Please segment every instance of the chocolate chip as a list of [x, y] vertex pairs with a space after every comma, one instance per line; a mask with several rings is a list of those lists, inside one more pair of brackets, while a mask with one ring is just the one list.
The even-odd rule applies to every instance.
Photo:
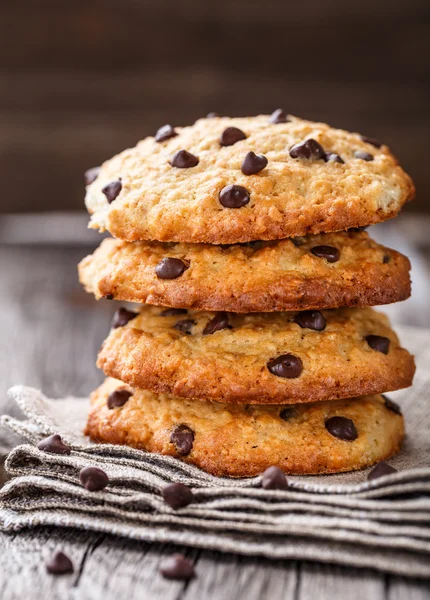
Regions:
[[183, 333], [190, 335], [191, 334], [191, 330], [194, 325], [196, 325], [196, 321], [195, 321], [191, 319], [185, 319], [178, 321], [174, 324], [174, 328], [178, 330]]
[[279, 377], [288, 378], [295, 378], [299, 377], [302, 372], [303, 368], [303, 364], [300, 358], [291, 354], [286, 354], [270, 360], [267, 364], [267, 367], [271, 373]]
[[384, 395], [382, 395], [383, 400], [384, 398], [385, 407], [390, 410], [399, 415], [402, 415], [401, 409], [399, 405]]
[[280, 411], [279, 416], [282, 420], [287, 421], [292, 418], [294, 418], [297, 414], [297, 412], [295, 408], [291, 407], [288, 407], [284, 408]]
[[284, 490], [288, 489], [288, 483], [284, 472], [279, 468], [275, 466], [271, 466], [265, 470], [262, 476], [262, 486], [264, 489], [275, 490]]
[[383, 336], [373, 335], [368, 335], [365, 339], [370, 347], [374, 350], [380, 352], [384, 354], [388, 354], [390, 343], [389, 338]]
[[121, 407], [125, 405], [125, 404], [133, 394], [133, 393], [125, 389], [119, 389], [114, 391], [108, 396], [107, 401], [107, 405], [110, 410], [116, 407]]
[[225, 207], [230, 208], [240, 208], [244, 206], [250, 202], [250, 195], [248, 191], [245, 187], [238, 185], [228, 185], [222, 189], [219, 195], [219, 200], [221, 204]]
[[382, 461], [373, 468], [368, 475], [367, 480], [373, 480], [383, 476], [398, 472], [397, 470], [388, 464], [386, 462]]
[[317, 141], [312, 138], [310, 138], [302, 142], [296, 144], [291, 148], [289, 153], [292, 158], [316, 160], [325, 158], [325, 152], [323, 148]]
[[344, 164], [344, 160], [337, 154], [332, 152], [326, 152], [323, 158], [325, 162], [334, 162], [342, 164]]
[[308, 328], [313, 330], [320, 331], [324, 330], [326, 326], [326, 320], [324, 316], [320, 311], [314, 310], [299, 312], [293, 319], [296, 324], [303, 328]]
[[196, 166], [199, 162], [199, 158], [186, 150], [180, 150], [174, 154], [170, 161], [170, 165], [177, 168], [191, 168]]
[[89, 491], [99, 491], [105, 488], [109, 483], [109, 479], [106, 473], [102, 470], [96, 467], [86, 467], [81, 470], [79, 475], [80, 481], [84, 488]]
[[240, 141], [246, 139], [246, 134], [241, 130], [235, 127], [227, 127], [222, 133], [220, 138], [220, 142], [221, 146], [231, 146]]
[[289, 122], [289, 120], [287, 116], [283, 110], [279, 108], [278, 108], [270, 115], [269, 122], [272, 124], [278, 124], [282, 123]]
[[355, 153], [355, 157], [366, 161], [373, 161], [374, 159], [373, 155], [364, 151], [356, 151]]
[[383, 257], [383, 264], [388, 264], [390, 261], [391, 257], [389, 255], [385, 254]]
[[68, 445], [64, 443], [60, 435], [58, 434], [54, 434], [40, 441], [37, 445], [38, 449], [44, 452], [63, 455], [71, 455], [71, 449]]
[[214, 112], [209, 112], [206, 116], [207, 120], [208, 119], [216, 118], [220, 116], [218, 113]]
[[155, 272], [158, 278], [163, 279], [175, 279], [182, 275], [188, 266], [185, 262], [180, 259], [168, 257], [166, 257], [159, 262], [155, 268]]
[[113, 300], [114, 298], [113, 294], [106, 294], [104, 297], [104, 299], [109, 300]]
[[119, 308], [114, 314], [114, 315], [111, 327], [116, 328], [124, 326], [130, 321], [137, 317], [139, 313], [128, 310], [124, 308]]
[[183, 314], [187, 314], [187, 309], [179, 308], [167, 308], [162, 311], [159, 316], [165, 317], [168, 316], [173, 316]]
[[178, 134], [175, 130], [170, 124], [166, 124], [158, 129], [155, 135], [155, 141], [159, 143], [171, 138], [176, 137]]
[[229, 322], [229, 318], [227, 313], [223, 312], [219, 312], [207, 323], [203, 330], [203, 335], [208, 335], [224, 329], [231, 329], [232, 327]]
[[49, 574], [57, 575], [70, 574], [74, 572], [74, 567], [72, 562], [62, 551], [57, 551], [46, 564], [46, 569]]
[[186, 506], [193, 502], [194, 497], [192, 492], [190, 488], [185, 485], [181, 483], [171, 483], [162, 488], [162, 495], [165, 502], [175, 510]]
[[168, 579], [188, 580], [196, 576], [193, 564], [182, 555], [180, 554], [173, 554], [172, 556], [162, 561], [160, 565], [160, 571], [163, 576]]
[[122, 188], [122, 185], [121, 180], [117, 180], [108, 184], [102, 188], [102, 192], [106, 197], [109, 203], [111, 203], [116, 199], [120, 192]]
[[382, 145], [382, 143], [375, 139], [370, 137], [364, 136], [361, 135], [360, 137], [362, 141], [363, 141], [372, 145], [377, 148], [380, 148]]
[[241, 170], [244, 175], [251, 175], [256, 174], [263, 170], [267, 166], [268, 162], [267, 158], [263, 155], [256, 155], [253, 151], [248, 152], [241, 166]]
[[330, 246], [324, 245], [316, 246], [311, 249], [311, 253], [316, 256], [321, 258], [325, 258], [329, 263], [333, 263], [338, 261], [340, 257], [340, 252], [337, 248]]
[[184, 424], [179, 424], [172, 432], [170, 438], [170, 442], [174, 444], [179, 455], [182, 456], [186, 456], [192, 451], [194, 438], [194, 433], [191, 428]]
[[335, 437], [345, 441], [352, 441], [356, 439], [358, 434], [355, 426], [352, 420], [345, 417], [339, 416], [335, 416], [330, 418], [325, 422], [325, 426], [328, 432]]
[[84, 179], [86, 187], [87, 186], [94, 182], [97, 178], [99, 174], [100, 170], [99, 166], [87, 170], [84, 174]]

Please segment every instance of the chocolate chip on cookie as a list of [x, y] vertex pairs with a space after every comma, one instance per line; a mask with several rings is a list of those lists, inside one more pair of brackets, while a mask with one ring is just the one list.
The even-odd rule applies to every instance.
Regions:
[[373, 335], [368, 335], [365, 339], [370, 347], [374, 350], [380, 352], [384, 354], [388, 354], [390, 343], [389, 338], [383, 336]]
[[155, 273], [159, 279], [175, 279], [182, 275], [188, 267], [186, 263], [180, 259], [168, 257], [166, 257], [159, 262], [155, 268]]
[[287, 116], [283, 110], [279, 108], [278, 108], [271, 114], [269, 119], [269, 123], [273, 124], [277, 124], [289, 122], [289, 120]]
[[134, 394], [126, 389], [119, 389], [114, 391], [108, 396], [107, 401], [107, 408], [111, 409], [124, 406], [129, 399], [133, 395]]
[[96, 467], [85, 467], [80, 471], [79, 478], [83, 487], [89, 491], [99, 491], [105, 488], [109, 483], [109, 479], [107, 475], [103, 470]]
[[59, 434], [54, 434], [40, 441], [37, 445], [38, 449], [44, 452], [62, 455], [71, 455], [71, 448], [64, 442]]
[[363, 141], [372, 145], [377, 148], [381, 148], [382, 144], [382, 143], [377, 140], [373, 138], [361, 135], [360, 137], [362, 141]]
[[324, 159], [326, 154], [322, 146], [313, 138], [310, 138], [302, 142], [298, 143], [291, 147], [289, 153], [292, 158], [315, 160]]
[[373, 468], [368, 475], [367, 480], [373, 480], [383, 476], [389, 475], [398, 472], [395, 468], [383, 461], [382, 461]]
[[194, 167], [199, 164], [199, 158], [186, 150], [180, 150], [174, 154], [170, 161], [170, 166], [178, 168], [190, 168]]
[[181, 483], [171, 483], [162, 488], [162, 496], [166, 503], [174, 509], [182, 508], [188, 505], [193, 501], [194, 497], [192, 492], [190, 488], [185, 485]]
[[294, 355], [290, 354], [286, 354], [270, 360], [267, 364], [267, 367], [271, 373], [279, 377], [291, 379], [292, 378], [296, 378], [300, 376], [302, 372], [303, 368], [303, 364], [300, 358]]
[[159, 143], [171, 138], [176, 137], [178, 134], [175, 130], [170, 124], [166, 124], [158, 129], [155, 135], [155, 141]]
[[84, 174], [84, 179], [86, 187], [87, 186], [94, 182], [97, 178], [99, 174], [100, 170], [99, 166], [87, 170]]
[[282, 420], [286, 421], [297, 416], [297, 412], [295, 408], [293, 407], [288, 407], [284, 408], [280, 411], [279, 416]]
[[184, 424], [179, 424], [172, 432], [170, 438], [170, 442], [174, 444], [176, 448], [177, 452], [180, 456], [186, 456], [193, 450], [194, 433], [191, 428]]
[[179, 308], [167, 308], [160, 312], [159, 316], [166, 317], [170, 316], [174, 316], [183, 314], [187, 314], [187, 309]]
[[337, 262], [340, 258], [340, 251], [336, 248], [331, 246], [323, 245], [315, 246], [311, 249], [311, 253], [316, 256], [320, 258], [324, 258], [330, 263]]
[[383, 264], [388, 264], [390, 262], [391, 258], [389, 255], [385, 254], [383, 257]]
[[111, 326], [113, 329], [124, 326], [130, 321], [137, 317], [138, 313], [129, 310], [124, 308], [119, 308], [114, 314], [113, 320]]
[[50, 559], [46, 564], [46, 568], [47, 572], [53, 575], [57, 575], [70, 574], [74, 572], [74, 567], [72, 562], [69, 557], [62, 552], [58, 550]]
[[207, 323], [203, 330], [203, 335], [209, 335], [221, 330], [226, 329], [231, 329], [232, 327], [229, 322], [229, 318], [227, 312], [219, 312]]
[[386, 408], [399, 415], [402, 415], [401, 409], [399, 405], [395, 402], [390, 399], [386, 396], [382, 394]]
[[371, 154], [367, 152], [363, 151], [356, 151], [355, 154], [354, 154], [356, 158], [361, 159], [365, 161], [369, 162], [374, 160], [374, 156]]
[[345, 164], [345, 162], [338, 154], [331, 152], [326, 152], [323, 158], [325, 162], [334, 162], [342, 164]]
[[262, 488], [270, 490], [284, 490], [288, 489], [288, 483], [284, 472], [280, 468], [275, 466], [267, 467], [262, 476]]
[[268, 162], [267, 158], [263, 155], [256, 155], [253, 151], [248, 152], [241, 166], [241, 170], [244, 175], [251, 175], [256, 174], [263, 170], [267, 166]]
[[122, 184], [120, 179], [117, 180], [112, 182], [108, 184], [102, 188], [102, 192], [105, 196], [107, 199], [109, 203], [111, 203], [117, 198], [120, 193], [122, 188]]
[[173, 327], [179, 331], [188, 335], [192, 334], [191, 333], [192, 327], [196, 325], [196, 321], [191, 319], [184, 319], [176, 322]]
[[320, 311], [314, 310], [308, 311], [303, 311], [297, 314], [293, 319], [296, 324], [303, 328], [306, 328], [318, 331], [324, 330], [326, 326], [326, 320], [324, 316]]
[[335, 437], [345, 441], [354, 441], [358, 436], [356, 428], [353, 421], [345, 417], [339, 416], [334, 416], [325, 421], [325, 426], [328, 432]]
[[227, 127], [222, 133], [220, 139], [220, 146], [231, 146], [240, 141], [246, 139], [246, 134], [241, 130], [235, 127]]
[[240, 208], [246, 205], [250, 202], [250, 195], [248, 191], [245, 187], [238, 185], [228, 185], [223, 188], [219, 194], [219, 200], [222, 205], [227, 208]]
[[188, 580], [195, 577], [195, 571], [193, 563], [187, 559], [181, 554], [176, 553], [170, 557], [163, 559], [160, 565], [160, 571], [163, 576], [168, 579], [179, 580]]

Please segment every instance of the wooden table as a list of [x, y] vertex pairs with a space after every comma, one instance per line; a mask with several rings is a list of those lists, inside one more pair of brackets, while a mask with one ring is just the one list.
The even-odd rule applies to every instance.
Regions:
[[[92, 600], [128, 599], [263, 600], [293, 599], [314, 600], [338, 600], [361, 598], [368, 600], [423, 600], [430, 597], [430, 586], [425, 582], [390, 576], [368, 570], [359, 570], [306, 562], [274, 561], [155, 544], [151, 545], [96, 533], [65, 529], [40, 528], [12, 534], [0, 534], [1, 565], [0, 572], [0, 599], [5, 600], [57, 599]], [[97, 303], [80, 289], [76, 274], [76, 263], [92, 249], [95, 237], [85, 233], [85, 217], [58, 218], [44, 215], [37, 223], [31, 219], [0, 219], [0, 236], [7, 243], [0, 246], [0, 271], [3, 277], [0, 292], [0, 360], [1, 412], [17, 412], [5, 401], [5, 392], [9, 386], [19, 383], [35, 386], [54, 397], [69, 394], [85, 395], [103, 379], [94, 365], [97, 349], [107, 333], [115, 303], [104, 301]], [[198, 577], [189, 583], [166, 581], [158, 573], [159, 560], [178, 550], [195, 562]], [[71, 576], [54, 578], [46, 573], [45, 562], [56, 548], [62, 548], [73, 560], [76, 572]], [[0, 445], [9, 446], [14, 440], [4, 432], [0, 432]], [[40, 240], [50, 240], [50, 244], [41, 244]]]

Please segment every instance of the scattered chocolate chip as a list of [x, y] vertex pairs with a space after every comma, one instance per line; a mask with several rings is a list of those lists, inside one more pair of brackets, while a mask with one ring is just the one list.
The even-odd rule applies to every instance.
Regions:
[[220, 146], [231, 146], [240, 141], [246, 139], [246, 134], [241, 130], [235, 127], [227, 127], [222, 133], [220, 139]]
[[355, 153], [355, 157], [366, 161], [373, 161], [374, 159], [373, 155], [364, 151], [356, 151]]
[[174, 154], [170, 161], [170, 165], [177, 168], [191, 168], [196, 166], [199, 162], [199, 158], [186, 150], [180, 150]]
[[289, 153], [292, 158], [307, 159], [313, 160], [324, 159], [326, 154], [323, 148], [317, 141], [312, 138], [310, 138], [302, 142], [296, 144], [291, 148]]
[[267, 367], [271, 373], [279, 377], [288, 378], [295, 378], [299, 377], [302, 372], [303, 368], [303, 364], [300, 358], [291, 354], [286, 354], [270, 360], [267, 364]]
[[293, 320], [297, 324], [301, 327], [310, 329], [320, 331], [324, 330], [326, 326], [326, 320], [324, 316], [320, 311], [314, 310], [310, 310], [297, 313]]
[[288, 489], [288, 483], [284, 472], [279, 468], [275, 466], [271, 466], [265, 470], [262, 476], [262, 486], [264, 489], [275, 490], [284, 490]]
[[104, 299], [109, 300], [113, 300], [114, 297], [113, 294], [106, 294], [104, 297]]
[[64, 443], [60, 435], [58, 434], [54, 434], [40, 441], [37, 445], [38, 449], [44, 452], [63, 455], [71, 455], [71, 449], [68, 445]]
[[57, 551], [46, 564], [46, 569], [49, 574], [57, 575], [70, 574], [74, 572], [74, 567], [72, 562], [62, 551]]
[[329, 263], [333, 263], [338, 261], [340, 257], [340, 252], [337, 248], [330, 246], [323, 245], [319, 246], [311, 247], [311, 253], [316, 256], [320, 258], [325, 258]]
[[100, 170], [99, 166], [87, 170], [84, 174], [84, 179], [86, 187], [87, 186], [94, 182], [97, 178], [99, 174]]
[[383, 257], [383, 264], [388, 264], [390, 261], [391, 257], [389, 255], [385, 254]]
[[356, 439], [358, 434], [355, 426], [353, 421], [345, 417], [339, 416], [335, 416], [330, 418], [325, 422], [325, 426], [328, 432], [335, 437], [345, 441], [352, 441]]
[[271, 114], [269, 119], [269, 123], [273, 124], [277, 124], [289, 122], [289, 120], [287, 116], [283, 110], [279, 108], [278, 108]]
[[256, 155], [253, 151], [248, 152], [241, 166], [241, 170], [244, 175], [251, 175], [256, 174], [263, 170], [267, 166], [268, 162], [267, 158], [263, 155]]
[[206, 116], [207, 120], [208, 119], [216, 118], [220, 116], [218, 113], [214, 112], [209, 112]]
[[306, 241], [304, 237], [294, 237], [296, 238], [291, 238], [291, 242], [292, 242], [294, 246], [299, 247], [306, 243], [304, 242]]
[[368, 335], [365, 339], [370, 347], [374, 350], [380, 352], [384, 354], [388, 354], [390, 343], [389, 338], [383, 336], [373, 335]]
[[326, 152], [323, 158], [325, 162], [334, 162], [342, 164], [344, 164], [344, 160], [337, 154], [332, 152]]
[[159, 316], [165, 317], [168, 316], [172, 316], [184, 314], [187, 314], [187, 309], [179, 308], [167, 308], [162, 311]]
[[194, 434], [193, 430], [185, 424], [179, 424], [172, 432], [170, 438], [170, 442], [174, 444], [179, 455], [181, 456], [185, 456], [189, 454], [193, 448]]
[[158, 129], [155, 135], [155, 141], [159, 143], [171, 138], [176, 137], [178, 134], [175, 130], [170, 124], [166, 124]]
[[190, 335], [193, 326], [196, 325], [196, 321], [195, 321], [191, 319], [185, 319], [177, 321], [174, 325], [174, 328], [183, 333]]
[[124, 326], [130, 321], [137, 317], [139, 313], [128, 310], [124, 308], [119, 308], [114, 314], [114, 315], [111, 327], [116, 328]]
[[159, 262], [155, 268], [155, 272], [158, 278], [163, 279], [173, 279], [177, 278], [182, 275], [188, 266], [185, 262], [180, 259], [168, 257], [166, 257]]
[[287, 421], [292, 418], [294, 418], [297, 414], [297, 412], [295, 408], [291, 407], [288, 407], [284, 408], [280, 411], [279, 416], [282, 420]]
[[224, 329], [231, 329], [232, 327], [229, 322], [229, 315], [225, 312], [219, 312], [207, 323], [203, 330], [203, 335], [208, 335]]
[[195, 571], [193, 563], [180, 554], [173, 554], [172, 556], [163, 560], [160, 565], [160, 571], [163, 576], [168, 579], [188, 580], [195, 577]]
[[219, 195], [219, 200], [221, 204], [225, 207], [230, 208], [240, 208], [244, 206], [250, 202], [250, 195], [248, 191], [245, 187], [238, 185], [228, 185], [222, 189]]
[[125, 389], [117, 389], [110, 394], [107, 399], [107, 405], [109, 409], [111, 409], [124, 406], [125, 404], [133, 394], [133, 393]]
[[382, 143], [375, 139], [370, 137], [364, 136], [361, 135], [360, 137], [362, 141], [363, 141], [372, 145], [377, 148], [380, 148], [382, 145]]
[[109, 483], [109, 479], [106, 473], [102, 470], [96, 467], [86, 467], [81, 470], [79, 475], [80, 481], [84, 488], [89, 491], [99, 491], [105, 488]]
[[368, 475], [367, 480], [373, 480], [383, 476], [398, 472], [397, 470], [388, 464], [386, 462], [382, 461], [373, 468]]
[[382, 395], [383, 400], [384, 398], [385, 407], [390, 410], [399, 415], [402, 415], [401, 409], [399, 405], [395, 402], [390, 399], [386, 396]]
[[117, 180], [108, 184], [102, 188], [102, 192], [105, 196], [107, 199], [109, 203], [112, 203], [117, 197], [121, 191], [122, 187], [122, 185], [121, 180]]
[[192, 492], [190, 488], [185, 485], [181, 483], [171, 483], [162, 488], [162, 495], [165, 502], [175, 510], [186, 506], [193, 502], [194, 497]]

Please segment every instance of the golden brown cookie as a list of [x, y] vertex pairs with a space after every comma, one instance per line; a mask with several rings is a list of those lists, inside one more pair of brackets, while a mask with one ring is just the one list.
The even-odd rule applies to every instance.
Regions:
[[356, 470], [386, 459], [398, 451], [404, 435], [403, 419], [391, 402], [385, 403], [383, 396], [375, 396], [289, 406], [229, 405], [207, 401], [198, 402], [131, 388], [117, 380], [108, 379], [92, 395], [86, 432], [94, 441], [128, 445], [137, 448], [178, 457], [218, 476], [244, 477], [257, 475], [273, 464], [291, 474], [320, 474]]
[[178, 128], [156, 138], [149, 137], [103, 164], [97, 178], [87, 187], [86, 206], [92, 215], [90, 227], [111, 232], [114, 236], [128, 241], [149, 240], [222, 244], [275, 239], [342, 230], [379, 222], [394, 217], [414, 193], [413, 183], [386, 146], [374, 141], [364, 141], [360, 135], [333, 128], [325, 124], [289, 117], [288, 122], [273, 123], [267, 114], [254, 117], [200, 119], [191, 127]]
[[[341, 232], [270, 242], [254, 242], [243, 245], [219, 246], [204, 244], [170, 244], [158, 242], [126, 242], [110, 238], [105, 240], [93, 254], [83, 259], [79, 266], [79, 277], [86, 289], [98, 298], [105, 297], [126, 301], [182, 308], [237, 312], [248, 312], [334, 308], [341, 306], [371, 306], [404, 300], [410, 295], [409, 260], [397, 252], [377, 244], [364, 232]], [[172, 259], [182, 261], [187, 268], [180, 272], [166, 273], [176, 277], [164, 279], [161, 266]], [[326, 248], [327, 258], [321, 255], [321, 247]]]
[[344, 398], [399, 389], [411, 385], [414, 369], [413, 357], [402, 348], [386, 317], [370, 308], [342, 309], [319, 311], [241, 314], [200, 312], [158, 308], [143, 305], [139, 314], [122, 309], [116, 314], [111, 332], [100, 350], [98, 364], [108, 376], [117, 378], [135, 387], [202, 400], [259, 404], [285, 404]]

